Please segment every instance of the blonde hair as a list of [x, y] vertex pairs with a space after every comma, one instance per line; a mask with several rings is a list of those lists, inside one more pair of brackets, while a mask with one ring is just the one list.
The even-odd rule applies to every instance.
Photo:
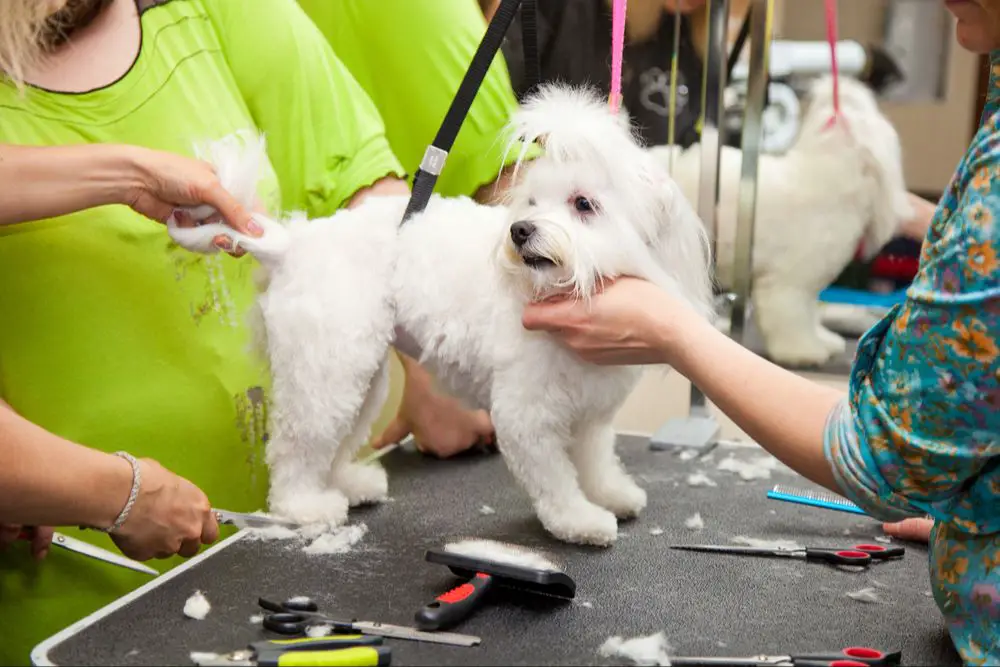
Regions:
[[19, 89], [23, 87], [25, 72], [41, 58], [43, 53], [41, 35], [47, 19], [66, 4], [66, 0], [0, 0], [0, 74], [11, 80]]

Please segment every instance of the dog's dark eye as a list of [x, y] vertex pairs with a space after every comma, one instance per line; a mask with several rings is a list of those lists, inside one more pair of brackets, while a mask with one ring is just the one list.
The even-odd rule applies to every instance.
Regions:
[[576, 210], [581, 213], [590, 213], [594, 212], [595, 208], [591, 201], [587, 198], [583, 196], [577, 196], [573, 203]]

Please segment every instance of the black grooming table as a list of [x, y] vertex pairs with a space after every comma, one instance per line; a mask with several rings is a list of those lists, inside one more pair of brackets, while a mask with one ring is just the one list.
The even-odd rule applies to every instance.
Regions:
[[[440, 462], [401, 448], [383, 459], [390, 472], [391, 503], [352, 512], [352, 521], [367, 523], [369, 533], [346, 555], [310, 556], [286, 542], [263, 542], [234, 538], [44, 643], [34, 652], [35, 663], [65, 665], [187, 665], [190, 651], [227, 652], [266, 636], [252, 621], [259, 596], [281, 599], [307, 594], [333, 617], [412, 625], [415, 611], [456, 582], [445, 567], [424, 562], [424, 550], [458, 537], [486, 537], [543, 548], [561, 560], [577, 583], [577, 599], [568, 603], [500, 597], [453, 631], [482, 636], [482, 644], [471, 649], [391, 639], [393, 665], [541, 665], [622, 664], [599, 656], [598, 649], [609, 636], [636, 637], [664, 631], [676, 655], [734, 656], [827, 650], [856, 645], [903, 651], [904, 665], [960, 665], [929, 592], [926, 548], [908, 544], [905, 561], [878, 564], [862, 573], [797, 561], [672, 551], [671, 543], [728, 543], [736, 536], [764, 539], [790, 539], [809, 546], [848, 546], [881, 535], [879, 523], [867, 517], [766, 500], [765, 492], [775, 483], [812, 487], [785, 468], [772, 472], [772, 479], [743, 482], [734, 474], [716, 470], [716, 463], [731, 453], [747, 461], [761, 455], [760, 449], [726, 446], [709, 453], [710, 461], [684, 461], [674, 452], [650, 452], [645, 438], [622, 435], [620, 452], [627, 466], [649, 492], [650, 504], [640, 519], [624, 525], [618, 544], [608, 549], [575, 547], [548, 538], [498, 455], [476, 455]], [[213, 605], [210, 615], [200, 622], [181, 614], [186, 598], [201, 589]], [[704, 471], [719, 487], [690, 487], [685, 480], [693, 471]], [[873, 587], [881, 601], [864, 604], [846, 595], [867, 587]], [[704, 529], [695, 533], [684, 522], [696, 512], [704, 519]], [[485, 504], [496, 513], [482, 513]]]

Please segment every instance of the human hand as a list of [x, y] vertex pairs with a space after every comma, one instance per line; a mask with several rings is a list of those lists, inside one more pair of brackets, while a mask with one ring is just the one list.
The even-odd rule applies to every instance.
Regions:
[[927, 543], [930, 539], [930, 534], [933, 527], [933, 520], [928, 518], [911, 518], [896, 522], [883, 524], [883, 531], [888, 535], [902, 540]]
[[495, 433], [488, 413], [482, 410], [470, 411], [459, 401], [435, 390], [429, 374], [414, 361], [404, 357], [403, 365], [406, 370], [406, 377], [401, 405], [395, 419], [371, 445], [376, 450], [399, 442], [412, 433], [415, 444], [421, 452], [441, 458], [449, 458], [478, 444], [492, 444], [495, 440]]
[[4, 550], [13, 543], [18, 540], [23, 532], [27, 532], [30, 537], [32, 555], [38, 560], [42, 560], [47, 556], [54, 532], [52, 527], [28, 527], [12, 524], [0, 524], [0, 551]]
[[667, 363], [666, 343], [663, 337], [662, 320], [682, 312], [692, 312], [688, 306], [647, 281], [631, 278], [619, 278], [592, 297], [589, 304], [582, 300], [559, 299], [530, 304], [525, 309], [522, 316], [522, 325], [527, 329], [547, 332], [589, 362], [601, 365], [634, 365]]
[[[192, 227], [197, 224], [191, 216], [178, 209], [208, 205], [219, 213], [205, 220], [201, 224], [223, 222], [239, 233], [259, 238], [264, 231], [252, 218], [251, 213], [224, 189], [212, 166], [206, 162], [170, 153], [145, 149], [136, 149], [134, 161], [138, 167], [138, 182], [127, 194], [125, 203], [142, 215], [164, 223], [173, 215], [180, 227]], [[225, 236], [221, 235], [213, 239], [217, 248], [234, 256], [241, 256], [246, 253]]]
[[139, 494], [125, 523], [111, 535], [113, 541], [126, 556], [140, 561], [177, 555], [187, 558], [196, 555], [201, 545], [213, 543], [218, 538], [218, 523], [205, 494], [189, 481], [167, 470], [153, 460], [143, 458], [140, 462], [142, 477]]

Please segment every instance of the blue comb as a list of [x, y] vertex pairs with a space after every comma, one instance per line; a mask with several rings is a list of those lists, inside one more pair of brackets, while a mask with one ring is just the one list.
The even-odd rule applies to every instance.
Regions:
[[858, 506], [845, 498], [829, 492], [797, 489], [781, 485], [777, 485], [766, 494], [769, 499], [777, 500], [838, 511], [859, 514], [867, 516], [867, 513]]

